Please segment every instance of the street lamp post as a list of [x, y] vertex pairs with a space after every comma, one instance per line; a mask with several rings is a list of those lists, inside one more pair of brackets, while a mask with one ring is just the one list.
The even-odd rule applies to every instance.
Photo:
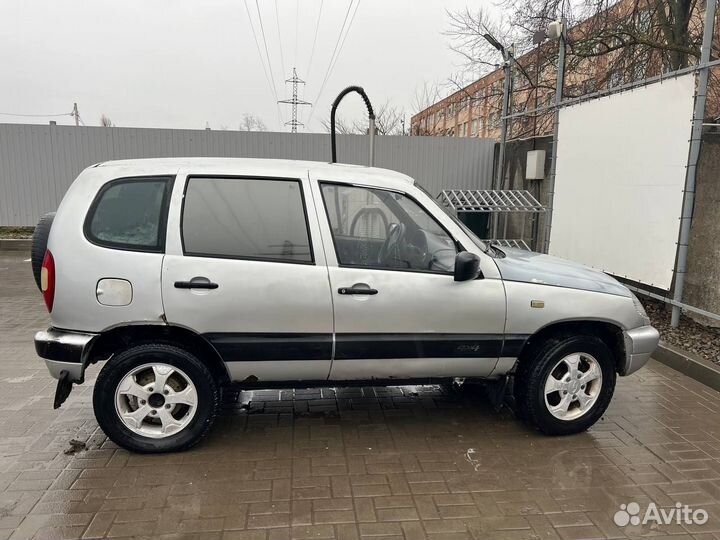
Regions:
[[545, 226], [544, 253], [549, 253], [550, 237], [552, 222], [554, 195], [554, 189], [558, 155], [557, 153], [558, 145], [559, 123], [560, 109], [562, 102], [564, 78], [566, 49], [565, 36], [565, 19], [561, 17], [560, 21], [555, 22], [550, 25], [548, 33], [550, 37], [556, 37], [559, 42], [559, 48], [557, 66], [557, 71], [556, 90], [554, 104], [553, 140], [548, 191], [548, 207], [545, 216]]
[[501, 189], [504, 165], [504, 159], [507, 136], [508, 115], [510, 92], [510, 87], [512, 75], [511, 60], [512, 56], [512, 52], [499, 43], [491, 34], [487, 33], [483, 35], [487, 42], [501, 53], [503, 60], [503, 70], [504, 74], [503, 95], [501, 117], [501, 128], [500, 147], [494, 189]]
[[[501, 53], [503, 60], [503, 71], [504, 75], [503, 94], [501, 117], [501, 132], [496, 174], [493, 189], [502, 189], [503, 185], [505, 152], [507, 137], [508, 115], [512, 77], [512, 44], [509, 50], [500, 44], [491, 34], [487, 33], [483, 35], [487, 42]], [[493, 239], [497, 239], [498, 219], [497, 214], [493, 220]]]

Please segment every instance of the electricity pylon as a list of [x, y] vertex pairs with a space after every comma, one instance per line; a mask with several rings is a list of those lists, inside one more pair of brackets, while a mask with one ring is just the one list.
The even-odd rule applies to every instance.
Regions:
[[298, 126], [304, 126], [304, 124], [297, 119], [297, 109], [299, 105], [311, 105], [311, 103], [306, 101], [300, 100], [298, 97], [298, 85], [306, 82], [298, 78], [295, 67], [293, 67], [293, 77], [284, 81], [287, 83], [292, 83], [292, 98], [278, 101], [278, 103], [289, 104], [292, 106], [291, 120], [285, 123], [285, 125], [290, 125], [292, 133], [297, 133]]

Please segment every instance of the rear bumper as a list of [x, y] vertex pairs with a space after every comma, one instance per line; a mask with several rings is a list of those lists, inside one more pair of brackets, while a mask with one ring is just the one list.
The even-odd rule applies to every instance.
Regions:
[[73, 382], [82, 382], [84, 377], [84, 361], [88, 345], [98, 334], [91, 334], [67, 331], [51, 328], [45, 331], [38, 332], [35, 336], [35, 346], [38, 356], [44, 359], [49, 372], [54, 378], [59, 379], [62, 371], [67, 371], [69, 375], [69, 380]]
[[624, 368], [620, 372], [621, 375], [628, 375], [636, 371], [645, 365], [658, 345], [660, 336], [658, 331], [653, 327], [648, 325], [630, 330], [624, 332], [625, 351], [626, 355]]

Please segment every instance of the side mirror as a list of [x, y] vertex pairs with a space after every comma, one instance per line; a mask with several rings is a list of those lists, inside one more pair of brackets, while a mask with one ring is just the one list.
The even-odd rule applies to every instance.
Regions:
[[476, 255], [466, 251], [464, 251], [457, 254], [455, 259], [454, 276], [454, 281], [465, 281], [472, 280], [481, 275], [480, 266], [480, 258]]

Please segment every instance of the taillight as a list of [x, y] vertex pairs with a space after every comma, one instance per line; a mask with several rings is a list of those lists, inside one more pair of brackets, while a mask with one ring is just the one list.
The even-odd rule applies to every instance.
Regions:
[[55, 268], [54, 259], [51, 252], [48, 249], [45, 254], [41, 269], [41, 289], [45, 303], [49, 312], [52, 312], [55, 292]]

